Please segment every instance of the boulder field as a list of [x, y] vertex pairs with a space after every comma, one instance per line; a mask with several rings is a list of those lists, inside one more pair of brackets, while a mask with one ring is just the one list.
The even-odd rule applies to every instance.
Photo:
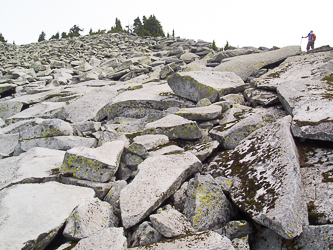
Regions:
[[329, 45], [304, 53], [298, 45], [281, 48], [247, 47], [216, 52], [211, 49], [211, 43], [175, 37], [140, 37], [130, 34], [115, 33], [46, 41], [18, 46], [0, 42], [0, 249], [243, 249], [265, 250], [314, 249], [333, 249], [333, 52]]

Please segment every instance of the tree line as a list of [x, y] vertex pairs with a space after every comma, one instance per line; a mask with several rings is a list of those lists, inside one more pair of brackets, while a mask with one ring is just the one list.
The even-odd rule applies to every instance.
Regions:
[[[121, 33], [136, 34], [142, 37], [146, 36], [159, 37], [157, 36], [165, 37], [165, 32], [164, 34], [163, 28], [160, 22], [155, 15], [150, 15], [150, 17], [143, 16], [141, 20], [138, 16], [135, 20], [132, 25], [127, 25], [124, 29], [120, 21], [117, 17], [115, 20], [115, 25], [111, 27], [108, 31], [106, 29], [95, 31], [90, 28], [89, 35], [101, 34], [112, 33]], [[81, 35], [80, 32], [84, 31], [84, 29], [80, 29], [79, 25], [73, 25], [68, 32], [69, 33], [63, 32], [61, 34], [58, 32], [50, 37], [49, 40], [57, 40], [63, 38], [73, 37], [77, 37]], [[226, 45], [222, 48], [219, 49], [216, 45], [214, 39], [211, 48], [215, 51], [220, 51], [229, 49], [231, 47], [227, 41]], [[46, 35], [44, 31], [42, 31], [38, 38], [38, 42], [46, 41]], [[7, 42], [0, 32], [0, 42]], [[173, 29], [172, 33], [172, 37], [175, 37], [175, 33]], [[171, 37], [169, 33], [167, 33], [167, 37]]]
[[[161, 24], [159, 20], [154, 16], [156, 15], [151, 15], [148, 19], [143, 15], [142, 22], [138, 16], [134, 21], [133, 25], [127, 25], [124, 29], [120, 21], [117, 17], [115, 20], [115, 25], [111, 27], [108, 31], [104, 29], [98, 29], [98, 31], [94, 31], [90, 28], [89, 35], [101, 34], [112, 33], [130, 33], [128, 34], [134, 33], [140, 36], [151, 36], [155, 37], [159, 36], [166, 37]], [[77, 25], [73, 25], [75, 26], [71, 27], [68, 33], [62, 32], [60, 37], [59, 31], [48, 40], [50, 40], [71, 37], [76, 37], [80, 36], [80, 32], [85, 31]], [[38, 42], [45, 41], [46, 39], [46, 35], [44, 31], [39, 35]], [[174, 36], [174, 30], [173, 33]]]

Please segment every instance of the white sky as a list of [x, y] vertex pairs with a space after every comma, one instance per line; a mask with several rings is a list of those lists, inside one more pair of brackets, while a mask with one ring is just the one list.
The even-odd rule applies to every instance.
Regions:
[[0, 17], [0, 32], [10, 44], [14, 41], [17, 45], [37, 42], [39, 35], [43, 30], [46, 34], [46, 39], [57, 33], [67, 32], [75, 24], [84, 29], [81, 35], [87, 35], [91, 27], [94, 32], [100, 29], [108, 30], [115, 25], [116, 16], [124, 27], [129, 24], [133, 24], [134, 19], [139, 16], [142, 21], [143, 14], [148, 18], [153, 13], [161, 23], [165, 34], [175, 32], [175, 36], [196, 40], [200, 39], [211, 42], [215, 40], [217, 47], [223, 47], [228, 39], [229, 44], [236, 47], [251, 46], [257, 47], [264, 46], [270, 48], [274, 46], [302, 45], [302, 49], [305, 50], [307, 39], [300, 39], [312, 29], [317, 36], [316, 47], [327, 45], [333, 47], [332, 14], [333, 0], [207, 0], [202, 1], [176, 0], [159, 1], [155, 0], [1, 0]]

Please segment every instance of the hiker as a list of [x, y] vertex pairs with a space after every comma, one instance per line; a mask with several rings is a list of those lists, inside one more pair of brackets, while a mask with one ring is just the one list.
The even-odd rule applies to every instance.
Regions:
[[308, 42], [306, 50], [309, 51], [310, 47], [313, 49], [314, 49], [314, 43], [316, 39], [316, 35], [314, 34], [312, 30], [311, 30], [309, 34], [305, 37], [302, 36], [302, 38], [308, 38]]

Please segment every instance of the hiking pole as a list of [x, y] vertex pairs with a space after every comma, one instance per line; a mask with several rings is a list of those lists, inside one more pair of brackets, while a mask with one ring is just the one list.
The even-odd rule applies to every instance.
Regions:
[[300, 47], [302, 44], [303, 37], [301, 38]]

